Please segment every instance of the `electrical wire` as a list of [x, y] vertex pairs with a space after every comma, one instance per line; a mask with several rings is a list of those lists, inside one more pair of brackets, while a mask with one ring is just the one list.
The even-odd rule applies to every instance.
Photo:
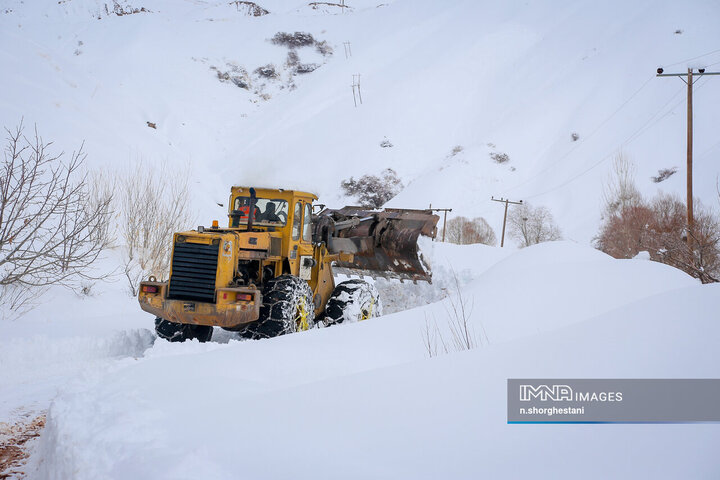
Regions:
[[652, 75], [612, 113], [595, 128], [591, 133], [584, 137], [584, 141], [576, 145], [555, 161], [545, 167], [534, 175], [526, 179], [522, 182], [511, 187], [505, 190], [507, 192], [514, 190], [524, 185], [537, 178], [554, 167], [568, 157], [575, 151], [583, 145], [585, 141], [591, 138], [604, 126], [611, 120], [626, 106], [646, 87], [655, 76], [656, 75]]
[[689, 62], [715, 53], [720, 52], [720, 49], [717, 49], [710, 52], [691, 58], [667, 65], [664, 67], [671, 67]]
[[[644, 133], [664, 118], [673, 112], [676, 107], [683, 103], [683, 100], [675, 104], [663, 115], [656, 119], [655, 118], [677, 95], [677, 91], [671, 99], [667, 102], [637, 130], [624, 141], [623, 141], [619, 147], [615, 149], [587, 168], [558, 185], [546, 191], [525, 197], [525, 199], [530, 199], [545, 195], [561, 188], [581, 177], [614, 156], [617, 150], [621, 149], [637, 139]], [[699, 90], [706, 82], [706, 81], [699, 84], [695, 91]]]

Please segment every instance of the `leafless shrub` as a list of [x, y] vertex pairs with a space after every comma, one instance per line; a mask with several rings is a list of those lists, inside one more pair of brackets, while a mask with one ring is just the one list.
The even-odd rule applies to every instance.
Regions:
[[286, 61], [286, 66], [290, 68], [293, 68], [300, 64], [300, 61], [299, 56], [296, 51], [296, 50], [293, 49], [289, 49]]
[[[686, 221], [686, 204], [676, 197], [665, 194], [659, 194], [649, 203], [642, 200], [620, 210], [605, 218], [596, 241], [597, 248], [616, 258], [632, 258], [642, 251], [648, 251], [651, 259], [676, 267], [705, 283], [720, 281], [720, 219], [714, 212], [704, 207], [698, 200], [694, 201], [694, 228], [690, 233]], [[692, 242], [686, 241], [689, 233]]]
[[310, 73], [314, 71], [318, 68], [320, 67], [320, 65], [315, 63], [311, 63], [307, 64], [298, 64], [295, 69], [295, 72], [299, 74], [303, 74]]
[[272, 64], [267, 64], [267, 65], [259, 67], [253, 72], [264, 78], [273, 79], [277, 78], [279, 75], [276, 70], [275, 66]]
[[117, 16], [121, 16], [134, 14], [141, 13], [150, 13], [152, 12], [144, 7], [136, 8], [127, 3], [122, 4], [116, 0], [113, 0], [111, 9], [107, 4], [104, 4], [104, 7], [106, 15], [114, 14]]
[[51, 285], [76, 286], [82, 279], [101, 278], [104, 274], [93, 270], [94, 263], [111, 242], [108, 230], [112, 192], [97, 190], [83, 169], [86, 156], [82, 147], [63, 160], [64, 153], [56, 154], [49, 151], [52, 143], [44, 141], [35, 129], [30, 137], [25, 136], [22, 122], [13, 130], [5, 129], [7, 136], [0, 171], [0, 298], [5, 306], [17, 315], [29, 306], [33, 289]]
[[139, 283], [143, 278], [151, 275], [159, 279], [168, 279], [173, 233], [188, 229], [190, 217], [189, 204], [189, 169], [165, 168], [139, 162], [123, 173], [120, 179], [122, 215], [120, 222], [120, 235], [125, 245], [122, 252], [124, 273], [128, 281], [130, 294], [136, 295]]
[[237, 0], [229, 3], [229, 5], [235, 5], [238, 12], [257, 17], [266, 15], [270, 13], [269, 11], [263, 8], [257, 4], [250, 1], [245, 1]]
[[[335, 2], [311, 2], [307, 4], [314, 10], [322, 10], [326, 12], [324, 13], [329, 13], [335, 9], [339, 9], [343, 11], [347, 9], [347, 10], [352, 11], [353, 7]], [[330, 9], [326, 8], [328, 7], [333, 7]], [[381, 4], [377, 6], [382, 6]]]
[[483, 337], [486, 344], [490, 341], [481, 322], [482, 335], [478, 335], [473, 327], [471, 319], [473, 308], [472, 302], [465, 299], [455, 271], [453, 273], [455, 292], [447, 297], [447, 301], [445, 305], [449, 335], [446, 339], [435, 320], [431, 324], [427, 317], [423, 334], [424, 343], [429, 357], [433, 357], [441, 353], [459, 352], [475, 348], [483, 343]]
[[578, 140], [579, 140], [580, 137], [578, 133], [577, 132], [573, 132], [571, 135], [571, 140], [574, 142]]
[[493, 246], [497, 244], [497, 239], [493, 230], [484, 218], [478, 217], [471, 220], [462, 216], [457, 216], [448, 221], [444, 233], [444, 237], [447, 242], [464, 245], [469, 244], [475, 244], [479, 243]]
[[249, 89], [251, 85], [251, 80], [246, 70], [242, 67], [232, 64], [228, 64], [230, 68], [230, 71], [223, 71], [212, 65], [209, 69], [215, 70], [218, 79], [222, 82], [230, 82], [240, 88]]
[[316, 41], [315, 45], [316, 49], [316, 51], [324, 56], [332, 55], [334, 51], [332, 47], [329, 45], [327, 41]]
[[379, 146], [382, 148], [391, 148], [394, 146], [390, 140], [386, 137], [379, 143]]
[[444, 338], [437, 325], [437, 322], [434, 318], [431, 323], [426, 314], [425, 321], [425, 326], [423, 332], [422, 331], [424, 345], [430, 358], [438, 356], [440, 354], [446, 354], [450, 352], [449, 348], [445, 342]]
[[673, 175], [677, 172], [677, 167], [671, 167], [673, 168], [662, 169], [658, 170], [658, 176], [650, 176], [651, 180], [655, 183], [659, 183], [667, 179]]
[[507, 220], [509, 237], [517, 241], [520, 248], [549, 241], [553, 241], [563, 239], [559, 227], [555, 224], [551, 212], [545, 207], [533, 207], [528, 204], [522, 204], [514, 207], [508, 214]]
[[312, 34], [305, 32], [296, 32], [292, 33], [282, 32], [277, 32], [270, 41], [274, 44], [286, 46], [292, 48], [312, 45], [316, 42]]
[[454, 156], [460, 153], [464, 150], [464, 147], [461, 145], [457, 145], [453, 147], [451, 151], [450, 156]]
[[508, 155], [505, 153], [491, 152], [489, 155], [492, 160], [499, 164], [507, 163], [510, 160]]
[[399, 193], [403, 186], [395, 171], [389, 168], [382, 171], [381, 176], [371, 175], [364, 175], [360, 179], [356, 180], [352, 177], [341, 182], [341, 187], [346, 195], [356, 197], [361, 206], [372, 208], [379, 208], [388, 201]]

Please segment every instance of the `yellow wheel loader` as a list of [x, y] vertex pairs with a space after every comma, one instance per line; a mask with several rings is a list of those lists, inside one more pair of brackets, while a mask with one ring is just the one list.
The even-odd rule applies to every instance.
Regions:
[[170, 273], [168, 281], [149, 280], [141, 282], [138, 297], [141, 308], [155, 316], [156, 333], [161, 337], [174, 342], [192, 339], [209, 341], [215, 326], [240, 333], [247, 338], [266, 338], [313, 328], [319, 320], [326, 325], [375, 317], [381, 314], [381, 301], [373, 285], [363, 280], [354, 279], [334, 285], [333, 267], [341, 268], [343, 272], [388, 276], [403, 279], [430, 281], [431, 273], [418, 251], [417, 242], [419, 235], [435, 238], [438, 217], [427, 210], [386, 209], [381, 211], [352, 207], [335, 210], [312, 204], [318, 199], [314, 194], [292, 190], [232, 187], [230, 197], [228, 226], [220, 228], [216, 220], [211, 226], [174, 234]]

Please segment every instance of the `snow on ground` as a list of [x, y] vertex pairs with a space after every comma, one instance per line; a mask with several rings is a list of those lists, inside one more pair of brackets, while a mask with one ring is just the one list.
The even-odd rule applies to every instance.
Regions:
[[[189, 165], [193, 175], [192, 199], [198, 225], [222, 216], [230, 183], [309, 189], [334, 208], [349, 202], [338, 188], [341, 179], [395, 168], [406, 186], [389, 207], [453, 207], [453, 215], [484, 216], [499, 233], [503, 209], [488, 198], [501, 195], [549, 206], [568, 241], [521, 250], [429, 244], [423, 247], [434, 266], [434, 285], [378, 282], [389, 315], [375, 320], [258, 342], [237, 342], [235, 334], [216, 330], [213, 343], [173, 345], [153, 339], [152, 321], [124, 291], [123, 281], [95, 284], [89, 297], [53, 288], [41, 294], [39, 307], [18, 321], [0, 320], [0, 422], [39, 415], [55, 398], [39, 448], [31, 460], [37, 478], [320, 478], [518, 477], [537, 473], [557, 477], [719, 477], [720, 468], [710, 449], [719, 440], [714, 425], [596, 426], [506, 426], [504, 381], [509, 377], [717, 377], [718, 287], [701, 285], [672, 268], [644, 260], [616, 261], [585, 246], [598, 229], [601, 184], [613, 155], [621, 149], [636, 161], [641, 192], [684, 191], [684, 84], [652, 77], [658, 65], [672, 72], [719, 63], [716, 21], [720, 12], [716, 2], [526, 1], [499, 2], [411, 0], [351, 0], [353, 10], [340, 14], [330, 5], [313, 11], [305, 2], [259, 1], [272, 14], [253, 18], [226, 1], [132, 0], [151, 11], [119, 17], [106, 12], [103, 0], [7, 0], [0, 9], [0, 125], [11, 128], [23, 117], [59, 150], [72, 151], [84, 140], [90, 168], [132, 169], [138, 159], [168, 166]], [[712, 205], [718, 171], [715, 109], [720, 95], [711, 78], [698, 81], [695, 93], [695, 194]], [[458, 295], [466, 300], [480, 348], [429, 359], [422, 333], [431, 325], [448, 338], [448, 294]], [[290, 76], [287, 48], [268, 41], [279, 31], [306, 31], [336, 50], [325, 57], [310, 46], [296, 49], [301, 62], [321, 65], [312, 73]], [[648, 179], [660, 169], [676, 166], [678, 173], [658, 186]], [[350, 84], [361, 73], [363, 104], [354, 108]], [[253, 72], [270, 62], [280, 75], [271, 81]], [[252, 81], [247, 90], [224, 78], [225, 73]], [[508, 153], [508, 163], [493, 162], [493, 153]], [[351, 43], [352, 56], [345, 58], [343, 42]]]
[[[123, 359], [102, 375], [85, 378], [64, 389], [50, 408], [47, 426], [34, 460], [38, 478], [236, 478], [240, 473], [249, 478], [442, 478], [515, 477], [537, 471], [562, 477], [604, 478], [641, 476], [711, 478], [720, 468], [710, 450], [720, 437], [714, 425], [608, 425], [506, 425], [506, 378], [534, 377], [714, 377], [720, 375], [715, 339], [720, 331], [715, 313], [720, 305], [718, 285], [703, 285], [670, 267], [643, 260], [616, 260], [589, 248], [558, 241], [525, 249], [489, 265], [464, 264], [471, 276], [462, 287], [462, 294], [475, 302], [470, 322], [477, 331], [482, 324], [490, 340], [474, 350], [428, 358], [423, 332], [428, 315], [446, 329], [446, 310], [438, 303], [358, 323], [310, 331], [269, 340], [212, 344], [155, 342], [142, 359]], [[488, 248], [436, 245], [434, 256], [459, 261]]]

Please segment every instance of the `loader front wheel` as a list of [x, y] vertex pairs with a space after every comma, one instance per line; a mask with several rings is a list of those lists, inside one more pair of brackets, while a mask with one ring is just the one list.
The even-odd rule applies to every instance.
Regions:
[[182, 324], [173, 322], [157, 317], [155, 320], [155, 329], [158, 336], [170, 342], [183, 342], [186, 340], [196, 339], [201, 342], [206, 342], [210, 340], [213, 332], [213, 327], [209, 326], [194, 325]]
[[344, 322], [353, 323], [371, 318], [382, 316], [382, 306], [378, 292], [374, 285], [363, 280], [357, 279], [353, 279], [338, 284], [333, 291], [326, 305], [325, 312], [324, 322], [326, 326]]
[[261, 307], [259, 320], [249, 325], [247, 331], [250, 337], [254, 339], [269, 338], [300, 331], [307, 330], [315, 325], [313, 298], [312, 290], [306, 281], [292, 275], [283, 275], [268, 281], [263, 291], [263, 303]]

